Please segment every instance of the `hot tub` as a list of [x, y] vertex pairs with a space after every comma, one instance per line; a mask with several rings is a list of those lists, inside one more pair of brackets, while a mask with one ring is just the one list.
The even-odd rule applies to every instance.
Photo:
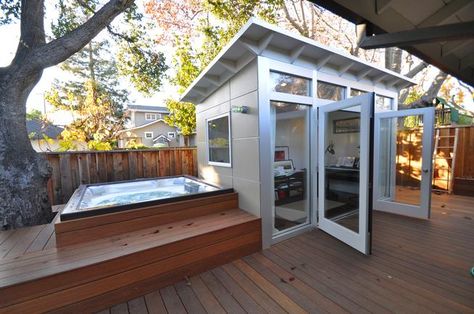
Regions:
[[179, 176], [175, 177], [167, 177], [148, 179], [141, 179], [126, 181], [82, 185], [78, 187], [61, 213], [60, 217], [62, 221], [93, 216], [127, 210], [174, 202], [207, 196], [216, 195], [233, 191], [233, 189], [224, 189], [217, 186], [206, 183], [194, 177], [188, 176]]

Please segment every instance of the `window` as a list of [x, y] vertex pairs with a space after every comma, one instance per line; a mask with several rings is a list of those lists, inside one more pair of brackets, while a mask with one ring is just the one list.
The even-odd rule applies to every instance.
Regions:
[[350, 92], [350, 96], [353, 97], [359, 96], [365, 94], [369, 92], [361, 90], [360, 90], [352, 88], [351, 88]]
[[208, 157], [209, 164], [212, 164], [222, 166], [231, 166], [231, 148], [230, 143], [231, 139], [230, 132], [230, 120], [229, 113], [207, 120], [207, 135]]
[[145, 113], [145, 119], [148, 120], [156, 120], [157, 118], [157, 114], [153, 113]]
[[345, 93], [346, 87], [338, 85], [320, 81], [318, 81], [317, 84], [317, 98], [330, 100], [337, 101], [341, 100], [345, 98]]
[[153, 132], [144, 132], [145, 138], [148, 139], [152, 139], [153, 137]]
[[376, 95], [375, 98], [375, 111], [383, 111], [392, 110], [393, 108], [393, 99], [391, 98], [379, 95]]
[[272, 91], [291, 94], [295, 95], [306, 96], [311, 96], [310, 85], [311, 80], [306, 78], [299, 77], [283, 73], [271, 71], [270, 74], [272, 89]]
[[175, 132], [168, 132], [168, 138], [173, 139], [177, 136], [176, 135]]

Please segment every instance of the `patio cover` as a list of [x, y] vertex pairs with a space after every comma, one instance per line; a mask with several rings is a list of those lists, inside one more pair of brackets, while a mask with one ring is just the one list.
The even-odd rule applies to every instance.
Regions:
[[[397, 46], [467, 83], [474, 86], [474, 1], [469, 0], [358, 0], [309, 0], [356, 24], [366, 24], [367, 35], [392, 33], [392, 46]], [[402, 35], [395, 33], [405, 31]], [[385, 36], [385, 39], [390, 39], [390, 36]], [[398, 41], [398, 45], [393, 43]]]

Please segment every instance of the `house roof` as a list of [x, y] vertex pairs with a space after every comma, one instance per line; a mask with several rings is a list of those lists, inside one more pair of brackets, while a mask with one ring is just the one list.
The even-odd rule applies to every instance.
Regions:
[[50, 138], [55, 139], [57, 139], [60, 135], [64, 128], [54, 125], [48, 122], [45, 122], [41, 120], [33, 119], [35, 120], [27, 120], [26, 122], [26, 126], [28, 134], [34, 133], [34, 135], [30, 138], [35, 139], [44, 139], [43, 135], [45, 135]]
[[367, 24], [374, 34], [395, 33], [403, 31], [414, 31], [422, 29], [427, 30], [431, 28], [436, 35], [440, 36], [438, 40], [433, 40], [429, 42], [410, 44], [400, 47], [414, 55], [469, 84], [474, 85], [474, 39], [471, 35], [464, 39], [448, 40], [443, 37], [443, 33], [438, 27], [449, 25], [454, 27], [458, 26], [458, 34], [473, 32], [467, 28], [466, 23], [474, 21], [474, 0], [429, 0], [417, 1], [395, 0], [385, 1], [363, 0], [309, 0], [356, 24]]
[[251, 18], [234, 37], [228, 45], [224, 47], [221, 51], [193, 82], [184, 93], [181, 100], [196, 103], [201, 102], [210, 95], [257, 56], [267, 56], [285, 62], [296, 64], [312, 65], [321, 72], [334, 73], [342, 77], [370, 82], [383, 88], [398, 90], [405, 87], [416, 84], [416, 82], [402, 75], [384, 68], [373, 65], [366, 61], [353, 56], [345, 51], [325, 46], [313, 40], [254, 18]]
[[130, 128], [119, 131], [119, 133], [135, 130], [147, 127], [154, 124], [159, 123], [159, 122], [166, 123], [164, 119], [158, 119], [151, 122], [145, 124]]
[[166, 136], [167, 135], [161, 134], [159, 135], [154, 138], [153, 138], [152, 142], [154, 143], [158, 141], [160, 138], [164, 138], [166, 141], [171, 142], [171, 139]]
[[128, 105], [128, 106], [127, 110], [131, 111], [146, 112], [154, 112], [165, 113], [169, 113], [167, 107], [159, 106], [138, 105], [137, 105]]

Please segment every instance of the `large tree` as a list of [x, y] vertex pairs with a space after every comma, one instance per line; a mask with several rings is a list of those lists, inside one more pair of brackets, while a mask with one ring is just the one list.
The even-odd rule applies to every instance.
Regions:
[[64, 61], [84, 47], [116, 18], [121, 13], [131, 8], [134, 4], [134, 0], [110, 0], [99, 8], [83, 23], [76, 25], [59, 37], [47, 42], [44, 24], [45, 20], [45, 9], [44, 0], [8, 0], [0, 2], [0, 8], [2, 12], [0, 23], [5, 24], [20, 18], [20, 38], [16, 53], [9, 66], [0, 68], [0, 217], [3, 228], [12, 228], [49, 222], [52, 215], [47, 193], [47, 181], [50, 176], [51, 169], [44, 157], [38, 154], [32, 149], [28, 136], [25, 123], [26, 115], [26, 101], [31, 91], [39, 81], [44, 69], [55, 65]]

